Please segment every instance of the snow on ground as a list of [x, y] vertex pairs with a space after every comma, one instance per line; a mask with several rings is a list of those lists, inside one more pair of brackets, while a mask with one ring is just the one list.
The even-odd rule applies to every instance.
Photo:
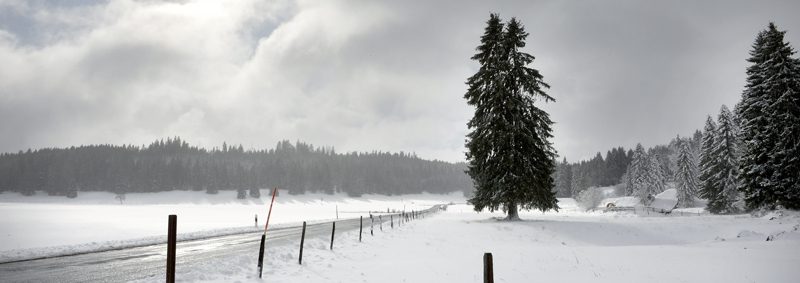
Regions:
[[[461, 195], [366, 196], [352, 199], [342, 195], [279, 195], [271, 224], [286, 225], [305, 220], [334, 219], [337, 205], [341, 217], [355, 217], [373, 211], [422, 209], [434, 204], [456, 202], [443, 213], [370, 235], [365, 232], [363, 244], [358, 242], [358, 232], [352, 231], [337, 237], [334, 251], [328, 250], [328, 238], [306, 238], [303, 266], [297, 264], [298, 246], [268, 246], [264, 281], [281, 282], [480, 282], [482, 278], [482, 256], [484, 252], [493, 252], [496, 282], [771, 282], [794, 282], [800, 275], [800, 213], [792, 211], [772, 212], [760, 217], [748, 215], [698, 215], [682, 217], [675, 213], [668, 217], [657, 214], [647, 218], [628, 212], [582, 212], [572, 199], [559, 199], [560, 212], [521, 212], [522, 222], [497, 221], [503, 213], [475, 213]], [[262, 226], [266, 210], [267, 191], [261, 199], [236, 200], [234, 191], [207, 196], [204, 192], [173, 192], [150, 194], [127, 194], [125, 204], [120, 204], [111, 193], [83, 193], [76, 199], [43, 196], [27, 197], [6, 193], [0, 196], [0, 260], [111, 248], [164, 241], [167, 214], [179, 214], [179, 237], [186, 239], [255, 230], [252, 216], [258, 212]], [[188, 270], [177, 267], [178, 281], [261, 282], [256, 275], [256, 251], [241, 256], [212, 259], [199, 268]], [[670, 200], [669, 191], [657, 198]], [[612, 201], [630, 201], [624, 197]]]
[[503, 213], [476, 213], [467, 205], [451, 205], [446, 212], [371, 236], [365, 234], [363, 244], [357, 241], [357, 231], [337, 238], [335, 251], [327, 250], [327, 239], [307, 239], [302, 267], [297, 264], [298, 246], [268, 247], [264, 281], [257, 279], [255, 255], [246, 255], [208, 262], [206, 267], [193, 270], [178, 270], [178, 281], [255, 282], [482, 282], [482, 253], [493, 252], [495, 282], [795, 282], [800, 275], [800, 216], [797, 212], [775, 213], [760, 217], [746, 215], [724, 216], [709, 215], [686, 217], [644, 217], [596, 212], [583, 214], [564, 205], [565, 209], [558, 213], [522, 212], [522, 222], [497, 221]]
[[[116, 199], [114, 194], [105, 192], [81, 192], [78, 198], [71, 199], [40, 194], [28, 197], [15, 193], [0, 193], [0, 262], [46, 256], [166, 242], [167, 214], [177, 214], [179, 238], [190, 239], [244, 232], [256, 229], [254, 216], [258, 213], [259, 225], [262, 229], [267, 214], [270, 190], [264, 189], [260, 199], [236, 200], [236, 191], [221, 191], [216, 195], [210, 195], [203, 192], [177, 191], [154, 193], [128, 193], [123, 204]], [[278, 226], [305, 221], [335, 219], [337, 208], [340, 218], [358, 217], [371, 211], [402, 210], [420, 210], [439, 203], [464, 202], [462, 193], [446, 195], [422, 194], [398, 196], [365, 195], [359, 198], [350, 198], [343, 194], [332, 195], [320, 194], [290, 195], [284, 191], [277, 196], [270, 224]]]

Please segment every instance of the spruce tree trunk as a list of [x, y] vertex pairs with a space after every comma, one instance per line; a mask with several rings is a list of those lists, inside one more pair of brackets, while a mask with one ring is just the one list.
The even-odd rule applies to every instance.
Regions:
[[520, 220], [519, 216], [518, 215], [518, 208], [516, 203], [508, 203], [506, 205], [508, 213], [506, 220], [511, 221]]

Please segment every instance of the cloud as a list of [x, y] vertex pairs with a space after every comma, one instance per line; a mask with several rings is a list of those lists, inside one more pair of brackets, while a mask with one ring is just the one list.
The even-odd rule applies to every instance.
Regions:
[[733, 1], [690, 3], [623, 1], [603, 2], [526, 1], [493, 3], [481, 1], [168, 1], [0, 1], [0, 141], [0, 153], [40, 147], [103, 143], [143, 144], [159, 138], [178, 135], [204, 146], [215, 146], [225, 141], [255, 148], [270, 147], [283, 138], [336, 147], [338, 151], [375, 150], [416, 152], [423, 157], [454, 161], [463, 160], [465, 124], [473, 111], [463, 102], [464, 80], [478, 68], [470, 58], [490, 12], [520, 19], [531, 34], [527, 51], [538, 57], [533, 65], [543, 73], [557, 102], [545, 105], [555, 121], [555, 147], [572, 161], [618, 145], [632, 146], [637, 142], [652, 145], [700, 127], [705, 115], [715, 113], [721, 103], [735, 104], [744, 81], [745, 57], [755, 33], [773, 19], [795, 39], [800, 23], [790, 11], [796, 11], [797, 3], [775, 1], [770, 5]]

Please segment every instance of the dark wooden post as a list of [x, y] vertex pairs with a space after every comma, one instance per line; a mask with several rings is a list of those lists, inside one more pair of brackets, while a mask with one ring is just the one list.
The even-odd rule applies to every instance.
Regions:
[[265, 243], [265, 239], [266, 235], [264, 234], [262, 234], [260, 245], [259, 253], [258, 264], [259, 278], [262, 278], [263, 263], [264, 253]]
[[272, 196], [270, 204], [264, 232], [262, 235], [259, 253], [258, 268], [259, 278], [262, 278], [263, 265], [263, 261], [265, 249], [265, 241], [269, 223], [271, 217], [271, 213], [275, 198], [277, 194], [277, 188], [273, 188], [272, 192]]
[[177, 219], [177, 215], [168, 215], [168, 235], [167, 258], [166, 282], [171, 283], [175, 283], [175, 274], [176, 252], [176, 241]]
[[390, 215], [390, 220], [392, 230], [394, 225], [393, 224], [393, 215]]
[[494, 282], [493, 277], [493, 263], [492, 254], [490, 253], [485, 253], [483, 258], [484, 262], [484, 283], [492, 283]]
[[363, 241], [362, 240], [363, 223], [363, 216], [360, 216], [360, 220], [359, 237], [359, 242]]
[[302, 263], [303, 247], [304, 243], [304, 239], [306, 228], [306, 222], [304, 221], [303, 223], [301, 237], [300, 250], [299, 257], [299, 261], [298, 261], [301, 266]]
[[333, 247], [335, 231], [335, 220], [332, 224], [332, 228], [331, 239], [330, 248], [332, 251]]
[[374, 236], [374, 219], [371, 215], [370, 219], [371, 223], [370, 224], [370, 232], [371, 236]]

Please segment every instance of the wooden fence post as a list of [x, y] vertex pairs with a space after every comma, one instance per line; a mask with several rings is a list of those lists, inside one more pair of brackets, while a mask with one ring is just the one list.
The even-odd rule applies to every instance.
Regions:
[[263, 264], [264, 255], [265, 249], [265, 241], [269, 223], [271, 217], [271, 213], [275, 198], [277, 194], [277, 188], [273, 188], [272, 192], [272, 196], [268, 212], [267, 219], [265, 225], [264, 233], [262, 235], [260, 248], [259, 253], [259, 257], [257, 267], [258, 265], [258, 270], [259, 278], [262, 278]]
[[371, 215], [370, 219], [371, 223], [370, 224], [370, 232], [371, 236], [374, 236], [374, 219]]
[[360, 216], [360, 220], [359, 237], [359, 242], [363, 241], [362, 240], [363, 223], [363, 216]]
[[485, 253], [483, 258], [484, 262], [484, 283], [492, 283], [494, 282], [493, 277], [493, 263], [492, 254], [490, 253]]
[[303, 253], [304, 239], [306, 228], [306, 222], [304, 221], [303, 223], [301, 237], [300, 249], [299, 256], [299, 264], [302, 265], [302, 257]]
[[263, 277], [262, 276], [263, 264], [264, 255], [265, 241], [266, 234], [262, 234], [260, 245], [258, 261], [258, 265], [257, 265], [259, 273], [259, 278]]
[[176, 252], [176, 241], [177, 219], [177, 215], [168, 215], [168, 235], [166, 276], [166, 282], [171, 283], [175, 283], [175, 274]]
[[334, 239], [335, 231], [335, 220], [332, 225], [331, 241], [330, 246], [330, 250], [334, 249], [333, 248]]
[[393, 224], [393, 215], [390, 215], [390, 220], [392, 230], [394, 225]]

